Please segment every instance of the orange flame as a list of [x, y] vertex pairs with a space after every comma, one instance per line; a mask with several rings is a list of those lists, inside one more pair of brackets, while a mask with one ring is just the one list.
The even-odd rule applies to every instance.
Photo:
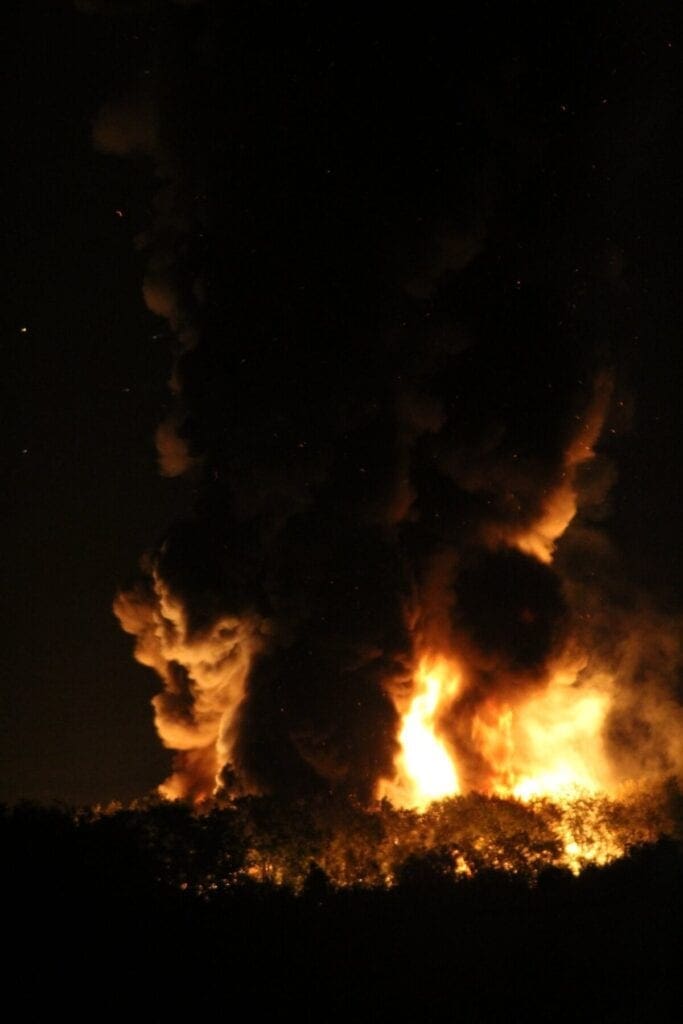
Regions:
[[498, 720], [493, 727], [487, 726], [476, 715], [472, 730], [479, 740], [482, 752], [494, 769], [492, 789], [499, 796], [512, 796], [525, 800], [539, 797], [566, 798], [579, 791], [590, 794], [609, 792], [612, 783], [610, 769], [603, 749], [602, 732], [610, 705], [609, 680], [598, 677], [580, 682], [577, 667], [570, 667], [552, 674], [544, 692], [533, 696], [514, 708], [507, 706], [498, 712]]
[[[486, 769], [476, 788], [481, 792], [524, 800], [545, 797], [557, 800], [579, 793], [609, 793], [614, 785], [601, 738], [611, 699], [611, 679], [605, 675], [581, 680], [581, 663], [556, 669], [543, 690], [514, 703], [491, 698], [480, 705], [471, 720], [470, 742]], [[449, 715], [457, 716], [459, 700], [465, 693], [458, 666], [446, 659], [423, 656], [416, 672], [414, 693], [402, 714], [399, 735], [400, 750], [395, 761], [396, 776], [380, 785], [380, 795], [400, 807], [424, 809], [431, 801], [460, 793], [457, 744], [443, 726]]]
[[438, 717], [456, 698], [460, 685], [459, 670], [444, 658], [423, 657], [420, 662], [415, 679], [415, 692], [403, 716], [399, 737], [400, 751], [396, 760], [396, 778], [391, 782], [381, 780], [379, 794], [398, 806], [423, 809], [435, 800], [460, 793], [460, 789], [456, 764], [445, 739], [438, 735]]
[[[581, 794], [594, 795], [613, 793], [616, 784], [601, 740], [613, 699], [613, 678], [605, 673], [587, 674], [587, 659], [567, 655], [548, 671], [545, 679], [534, 681], [534, 689], [502, 687], [502, 692], [483, 698], [470, 690], [466, 669], [428, 649], [418, 652], [412, 695], [395, 697], [395, 705], [401, 719], [394, 780], [382, 782], [379, 792], [397, 806], [425, 810], [432, 801], [460, 792], [459, 779], [468, 778], [468, 787], [491, 796], [511, 798], [527, 802], [542, 799], [564, 802], [578, 799]], [[517, 548], [546, 564], [552, 561], [556, 543], [576, 515], [579, 501], [578, 467], [594, 457], [594, 448], [603, 426], [613, 385], [608, 374], [596, 379], [592, 399], [583, 417], [577, 416], [577, 430], [569, 440], [556, 486], [549, 492], [536, 520], [517, 533], [490, 533], [487, 540], [496, 546], [501, 543]], [[566, 838], [566, 858], [571, 864], [588, 855], [589, 841], [580, 843], [568, 832]], [[607, 856], [608, 841], [591, 852], [592, 857]], [[458, 722], [458, 732], [449, 735], [448, 722]]]

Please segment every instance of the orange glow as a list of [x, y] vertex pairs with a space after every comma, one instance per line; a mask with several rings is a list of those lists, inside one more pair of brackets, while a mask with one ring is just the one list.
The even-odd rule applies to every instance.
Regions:
[[[611, 702], [613, 680], [605, 674], [583, 679], [584, 663], [576, 662], [555, 668], [544, 687], [515, 701], [483, 700], [473, 714], [468, 712], [464, 700], [468, 692], [459, 669], [453, 662], [441, 657], [424, 657], [419, 661], [412, 698], [404, 701], [394, 779], [382, 782], [379, 795], [399, 807], [425, 811], [433, 801], [460, 793], [464, 752], [445, 723], [470, 713], [468, 757], [475, 758], [480, 771], [471, 788], [487, 795], [530, 803], [545, 799], [567, 807], [581, 798], [606, 796], [617, 790], [603, 746], [602, 733]], [[609, 835], [585, 835], [579, 839], [567, 826], [560, 831], [566, 846], [566, 863], [570, 866], [592, 859], [602, 862], [609, 858], [612, 845]], [[612, 855], [617, 856], [620, 850], [615, 846]]]
[[[624, 854], [629, 841], [605, 822], [603, 801], [621, 797], [624, 789], [613, 776], [601, 737], [612, 700], [613, 679], [605, 674], [584, 679], [585, 665], [576, 662], [556, 668], [544, 687], [517, 701], [498, 702], [493, 698], [482, 702], [470, 719], [470, 758], [473, 750], [481, 773], [472, 788], [481, 794], [524, 803], [550, 821], [562, 850], [559, 862], [577, 874], [586, 863], [603, 864]], [[458, 720], [467, 692], [461, 671], [453, 662], [441, 657], [422, 657], [418, 664], [412, 697], [404, 698], [394, 779], [382, 782], [378, 794], [397, 807], [427, 814], [432, 803], [462, 792], [458, 744], [445, 723]], [[456, 873], [469, 870], [464, 862], [455, 866]]]
[[576, 417], [577, 427], [565, 450], [559, 482], [547, 492], [540, 515], [524, 530], [507, 537], [496, 535], [496, 531], [492, 531], [490, 540], [509, 542], [525, 553], [532, 555], [542, 562], [548, 564], [552, 561], [557, 541], [565, 532], [577, 513], [579, 503], [578, 484], [578, 471], [581, 466], [595, 457], [594, 449], [603, 427], [612, 392], [613, 384], [611, 377], [605, 373], [595, 381], [592, 399], [585, 415]]
[[423, 658], [419, 665], [415, 679], [416, 690], [403, 716], [399, 735], [400, 751], [396, 760], [397, 775], [393, 782], [382, 781], [379, 794], [398, 806], [423, 809], [432, 801], [457, 794], [460, 790], [455, 761], [444, 740], [438, 733], [438, 716], [456, 698], [459, 687], [459, 676], [456, 668], [443, 658], [431, 659]]
[[[606, 673], [587, 674], [587, 658], [566, 655], [546, 670], [545, 678], [506, 678], [504, 667], [490, 676], [463, 660], [461, 667], [428, 648], [418, 653], [412, 695], [395, 697], [395, 705], [401, 719], [395, 779], [382, 785], [380, 793], [397, 806], [425, 811], [430, 803], [463, 790], [529, 803], [547, 800], [567, 808], [584, 798], [597, 799], [614, 793], [617, 787], [603, 744], [603, 733], [614, 695], [613, 677]], [[556, 544], [575, 516], [579, 505], [579, 467], [594, 457], [594, 449], [604, 422], [612, 387], [608, 375], [597, 379], [588, 409], [576, 417], [576, 431], [567, 441], [560, 473], [554, 487], [550, 487], [536, 520], [516, 532], [500, 532], [492, 525], [488, 543], [514, 546], [545, 564], [552, 562]], [[602, 862], [624, 850], [607, 834], [581, 831], [563, 824], [559, 831], [565, 849], [564, 862], [573, 868], [587, 859]]]
[[558, 799], [568, 798], [577, 792], [594, 794], [609, 792], [612, 780], [601, 738], [606, 716], [610, 705], [610, 679], [600, 678], [579, 683], [577, 670], [566, 669], [553, 674], [544, 691], [531, 697], [514, 708], [508, 707], [501, 710], [496, 725], [486, 725], [476, 716], [473, 726], [483, 754], [493, 769], [492, 790], [498, 795], [527, 800], [539, 797]]
[[[557, 539], [562, 536], [576, 514], [578, 505], [573, 479], [573, 473], [567, 473], [566, 479], [547, 497], [541, 518], [529, 529], [515, 537], [515, 545], [524, 553], [533, 555], [541, 562], [549, 564], [552, 560]], [[586, 454], [586, 458], [592, 457], [592, 452]]]
[[153, 668], [163, 681], [163, 690], [152, 699], [157, 731], [164, 745], [175, 752], [173, 774], [159, 786], [159, 793], [167, 799], [189, 799], [197, 803], [209, 798], [219, 789], [221, 768], [232, 761], [235, 716], [245, 694], [246, 682], [252, 659], [261, 646], [261, 621], [256, 617], [223, 616], [203, 630], [191, 630], [183, 602], [155, 574], [153, 595], [134, 592], [119, 594], [114, 608], [123, 628], [137, 637], [135, 656], [140, 663]]

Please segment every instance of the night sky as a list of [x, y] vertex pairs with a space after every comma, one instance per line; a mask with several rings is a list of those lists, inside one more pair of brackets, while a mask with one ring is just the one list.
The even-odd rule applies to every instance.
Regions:
[[174, 486], [156, 476], [152, 435], [164, 397], [169, 361], [164, 344], [150, 339], [159, 326], [143, 306], [132, 238], [145, 215], [149, 187], [126, 167], [93, 152], [90, 126], [100, 105], [135, 58], [131, 40], [122, 40], [108, 21], [84, 16], [65, 4], [18, 4], [12, 30], [5, 38], [3, 63], [8, 117], [4, 225], [6, 261], [2, 337], [5, 371], [3, 385], [3, 615], [7, 662], [3, 694], [2, 797], [62, 798], [77, 801], [133, 797], [165, 770], [165, 758], [155, 738], [147, 703], [154, 687], [144, 671], [131, 660], [128, 645], [111, 613], [112, 594], [174, 510]]
[[[474, 595], [461, 612], [471, 635], [486, 633], [477, 605], [477, 587], [495, 593], [497, 577], [474, 543], [484, 519], [467, 454], [438, 474], [439, 446], [430, 447], [436, 406], [449, 409], [445, 432], [470, 453], [484, 453], [499, 411], [507, 439], [485, 470], [495, 477], [519, 448], [551, 480], [554, 454], [590, 375], [607, 365], [615, 377], [615, 404], [598, 451], [617, 476], [602, 511], [589, 513], [622, 552], [611, 587], [646, 592], [668, 613], [681, 611], [681, 348], [680, 30], [672, 14], [641, 3], [578, 4], [558, 15], [545, 4], [524, 4], [531, 27], [491, 6], [441, 22], [420, 9], [416, 26], [316, 10], [312, 4], [145, 4], [29, 3], [18, 5], [2, 62], [8, 99], [3, 214], [6, 254], [3, 318], [2, 520], [5, 644], [1, 797], [101, 801], [140, 796], [168, 775], [170, 759], [154, 734], [149, 701], [157, 686], [151, 673], [137, 664], [111, 610], [114, 594], [136, 577], [140, 555], [166, 539], [159, 563], [197, 617], [249, 606], [278, 622], [278, 653], [258, 667], [239, 754], [259, 781], [275, 772], [305, 788], [315, 756], [295, 728], [308, 684], [304, 650], [317, 652], [315, 672], [346, 672], [372, 644], [365, 628], [375, 609], [387, 664], [403, 644], [387, 598], [402, 594], [407, 562], [419, 577], [433, 551], [449, 545], [460, 554]], [[176, 187], [174, 220], [157, 200], [159, 155], [118, 159], [93, 147], [92, 128], [104, 104], [124, 94], [145, 97], [151, 89], [159, 105], [160, 144]], [[185, 403], [179, 413], [166, 388], [174, 356], [167, 323], [144, 307], [141, 280], [151, 264], [158, 281], [172, 281], [185, 320], [201, 341], [178, 361]], [[323, 775], [367, 745], [363, 729], [323, 693], [313, 726], [328, 730]], [[202, 467], [184, 480], [159, 476], [152, 435], [173, 407], [181, 438]], [[412, 473], [417, 511], [388, 543], [385, 524], [398, 522], [396, 479]], [[333, 599], [315, 574], [320, 564], [349, 590]], [[552, 581], [533, 581], [519, 576], [539, 600], [555, 599]], [[273, 693], [288, 692], [287, 727], [272, 716]], [[352, 739], [329, 738], [329, 707]], [[406, 470], [400, 445], [422, 429]], [[147, 255], [136, 251], [136, 236], [152, 229]], [[488, 646], [505, 646], [504, 622]]]

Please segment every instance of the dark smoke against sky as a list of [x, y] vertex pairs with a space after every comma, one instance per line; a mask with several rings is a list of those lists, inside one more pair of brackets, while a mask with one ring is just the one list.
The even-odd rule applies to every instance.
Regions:
[[[410, 27], [318, 13], [307, 5], [153, 5], [106, 23], [131, 64], [101, 116], [95, 134], [101, 147], [153, 160], [161, 180], [153, 212], [138, 211], [139, 228], [146, 233], [146, 303], [172, 320], [184, 346], [174, 374], [182, 392], [158, 442], [168, 474], [191, 462], [195, 510], [169, 529], [153, 557], [161, 581], [188, 618], [186, 636], [226, 650], [227, 635], [245, 615], [261, 649], [230, 739], [242, 784], [300, 790], [333, 785], [367, 796], [373, 781], [392, 766], [396, 720], [387, 682], [400, 686], [410, 646], [405, 613], [417, 594], [438, 596], [423, 625], [471, 642], [479, 687], [491, 658], [520, 686], [530, 686], [562, 635], [568, 613], [556, 572], [511, 549], [491, 553], [491, 538], [524, 530], [540, 513], [546, 493], [557, 485], [580, 421], [588, 418], [606, 372], [614, 386], [596, 462], [581, 475], [582, 494], [600, 500], [617, 465], [606, 528], [628, 555], [623, 576], [675, 599], [676, 523], [681, 506], [673, 450], [681, 432], [675, 398], [680, 380], [674, 288], [680, 263], [676, 199], [665, 192], [675, 165], [670, 137], [676, 111], [677, 32], [663, 17], [651, 22], [639, 5], [574, 13], [558, 25], [536, 4], [531, 32], [488, 11]], [[187, 675], [174, 664], [163, 712], [182, 725], [187, 715]], [[458, 572], [468, 590], [444, 628], [444, 587], [452, 593]], [[583, 516], [595, 518], [598, 501], [586, 501]], [[136, 606], [144, 625], [144, 587]], [[574, 562], [586, 558], [577, 540]]]

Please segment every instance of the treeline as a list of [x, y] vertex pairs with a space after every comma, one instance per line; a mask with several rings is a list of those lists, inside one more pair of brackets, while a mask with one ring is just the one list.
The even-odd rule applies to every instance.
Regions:
[[[383, 807], [371, 814], [343, 802], [286, 806], [261, 797], [197, 814], [181, 804], [154, 802], [132, 808], [79, 810], [23, 804], [3, 810], [2, 822], [4, 930], [10, 955], [5, 977], [29, 1003], [47, 995], [53, 1007], [69, 1005], [72, 1020], [141, 1013], [143, 999], [152, 1020], [172, 1020], [205, 1010], [252, 1016], [295, 1012], [305, 1020], [442, 1020], [677, 1020], [672, 1008], [680, 995], [680, 935], [683, 916], [683, 847], [676, 835], [631, 846], [625, 855], [601, 867], [588, 865], [578, 875], [552, 862], [557, 850], [542, 827], [542, 811], [508, 802], [473, 798], [444, 802], [422, 816]], [[583, 806], [585, 827], [588, 813], [614, 830], [616, 808]], [[457, 869], [458, 859], [478, 852], [482, 863], [470, 874]], [[388, 868], [381, 858], [393, 846], [391, 885], [374, 883]], [[484, 857], [485, 839], [502, 859], [497, 865]], [[348, 873], [344, 885], [333, 877], [335, 863]], [[451, 832], [457, 825], [462, 833], [456, 850]], [[375, 875], [365, 875], [374, 848]], [[275, 877], [288, 864], [289, 878]]]
[[424, 813], [394, 808], [385, 800], [370, 811], [344, 798], [330, 797], [289, 802], [270, 797], [246, 797], [226, 805], [212, 804], [196, 810], [186, 804], [150, 798], [132, 805], [74, 809], [26, 802], [2, 809], [3, 844], [16, 876], [77, 875], [127, 876], [129, 883], [171, 888], [209, 899], [240, 886], [270, 884], [301, 892], [314, 877], [334, 888], [394, 887], [416, 877], [429, 876], [454, 884], [494, 871], [533, 885], [549, 869], [579, 872], [618, 859], [634, 848], [653, 843], [663, 834], [675, 840], [682, 836], [681, 797], [675, 789], [636, 795], [626, 802], [585, 796], [560, 804], [544, 800], [528, 803], [473, 794], [436, 802]]

